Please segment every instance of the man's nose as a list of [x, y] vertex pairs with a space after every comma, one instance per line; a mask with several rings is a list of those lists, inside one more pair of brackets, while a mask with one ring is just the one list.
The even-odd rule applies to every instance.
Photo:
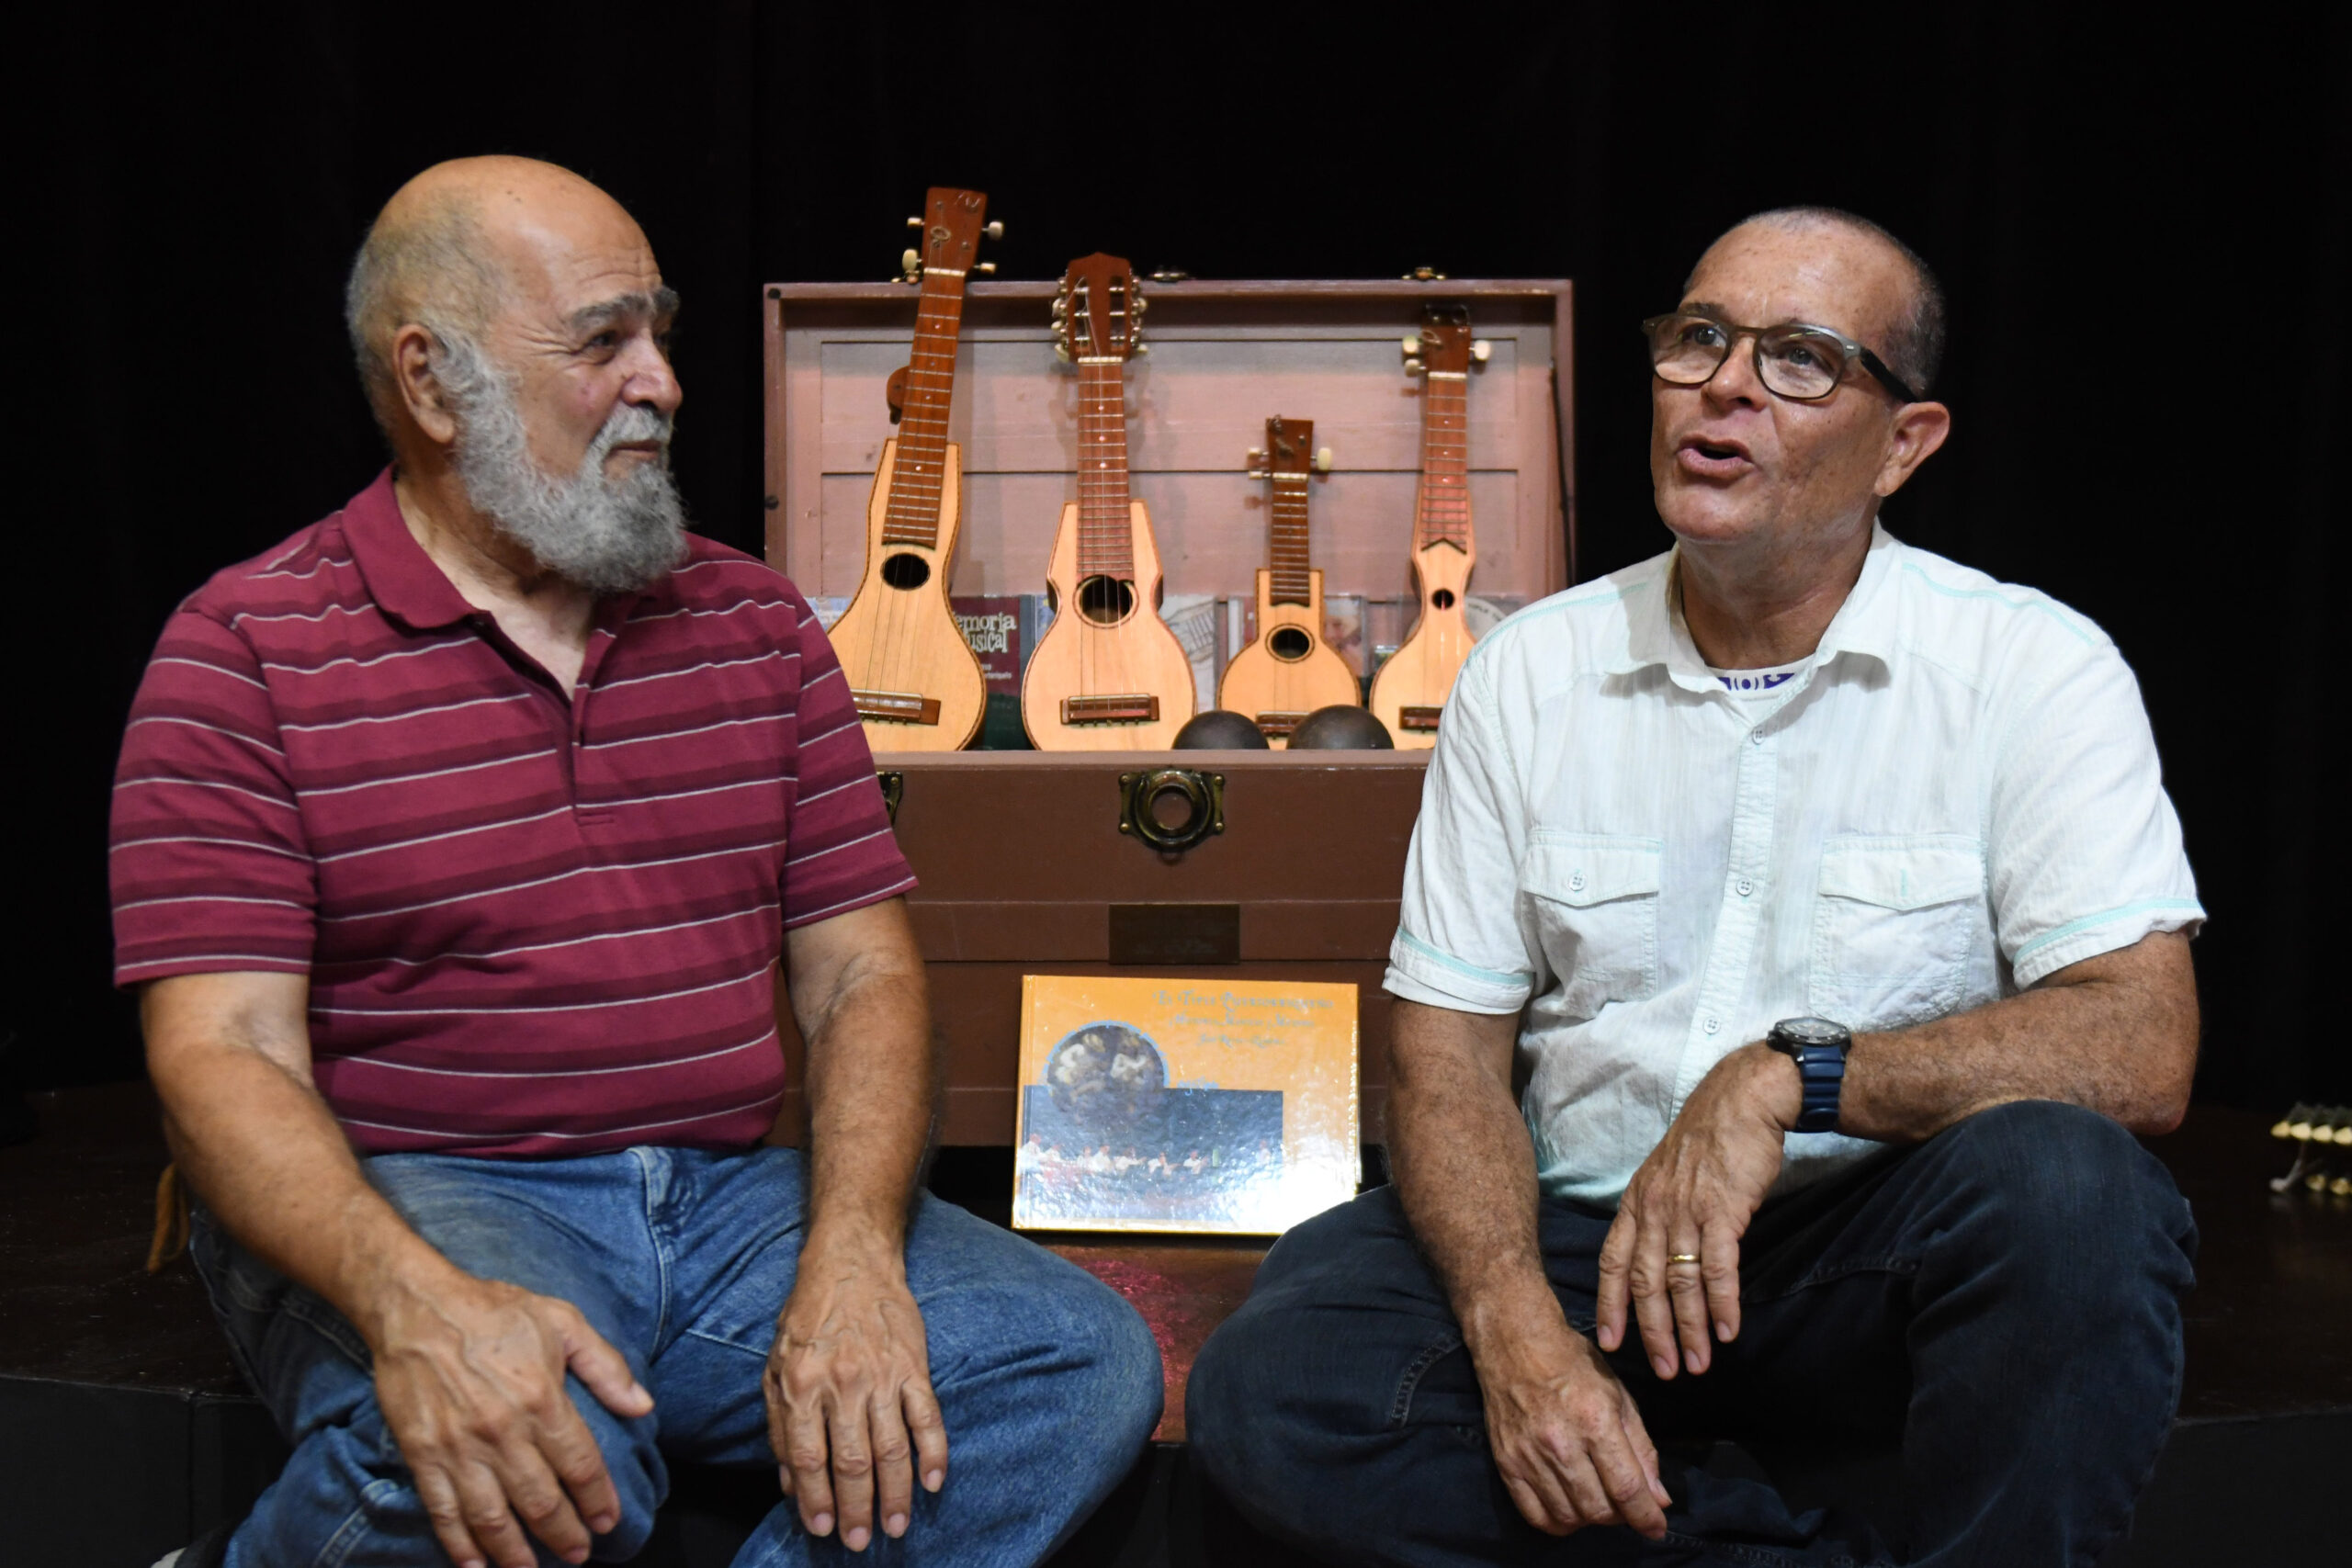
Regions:
[[1753, 340], [1743, 335], [1736, 339], [1721, 365], [1701, 389], [1703, 397], [1711, 403], [1722, 408], [1740, 405], [1761, 406], [1769, 394], [1757, 373]]
[[666, 354], [650, 335], [640, 333], [627, 349], [628, 376], [621, 393], [623, 400], [637, 405], [655, 407], [666, 414], [673, 414], [683, 400], [683, 388]]

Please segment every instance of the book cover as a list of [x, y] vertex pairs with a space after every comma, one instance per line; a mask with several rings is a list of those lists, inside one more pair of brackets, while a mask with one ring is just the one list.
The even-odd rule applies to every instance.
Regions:
[[1340, 984], [1024, 976], [1013, 1224], [1023, 1229], [1275, 1234], [1355, 1195], [1360, 1170], [1356, 987]]
[[956, 596], [949, 602], [963, 635], [981, 664], [989, 693], [1018, 695], [1024, 660], [1030, 645], [1024, 635], [1023, 596], [1015, 595]]

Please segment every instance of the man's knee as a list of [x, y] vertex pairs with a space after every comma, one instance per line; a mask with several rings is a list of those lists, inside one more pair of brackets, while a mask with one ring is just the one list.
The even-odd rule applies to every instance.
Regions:
[[2196, 1235], [2185, 1203], [2165, 1168], [2120, 1124], [2098, 1112], [2059, 1102], [2033, 1100], [1999, 1105], [1962, 1121], [1938, 1136], [1940, 1156], [1991, 1212], [1984, 1234], [1998, 1244], [2022, 1277], [2064, 1286], [2070, 1295], [2100, 1288], [2186, 1290]]

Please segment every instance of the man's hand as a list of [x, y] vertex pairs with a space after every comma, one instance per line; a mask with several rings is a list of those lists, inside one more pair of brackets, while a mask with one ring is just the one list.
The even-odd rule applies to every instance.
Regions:
[[452, 1271], [428, 1288], [395, 1288], [370, 1328], [379, 1403], [444, 1549], [458, 1568], [531, 1568], [537, 1560], [525, 1529], [569, 1562], [585, 1562], [594, 1533], [608, 1533], [620, 1520], [621, 1506], [596, 1441], [566, 1391], [567, 1368], [614, 1413], [630, 1419], [650, 1412], [653, 1402], [621, 1356], [566, 1302]]
[[1630, 1180], [1600, 1258], [1598, 1340], [1602, 1348], [1613, 1352], [1624, 1342], [1629, 1296], [1648, 1356], [1660, 1379], [1672, 1379], [1682, 1367], [1702, 1374], [1711, 1363], [1709, 1325], [1724, 1343], [1735, 1338], [1740, 1326], [1739, 1241], [1781, 1168], [1784, 1134], [1802, 1111], [1802, 1082], [1792, 1061], [1760, 1043], [1727, 1055], [1702, 1081], [1665, 1135]]
[[1535, 1528], [1559, 1537], [1590, 1526], [1624, 1524], [1651, 1540], [1662, 1537], [1667, 1528], [1663, 1509], [1670, 1501], [1658, 1477], [1657, 1456], [1633, 1400], [1593, 1346], [1567, 1325], [1555, 1301], [1547, 1292], [1501, 1322], [1498, 1314], [1481, 1313], [1487, 1324], [1474, 1336], [1473, 1359], [1484, 1393], [1490, 1448], [1498, 1471], [1521, 1515]]
[[820, 1255], [814, 1242], [805, 1252], [763, 1377], [770, 1434], [785, 1494], [797, 1497], [804, 1527], [815, 1537], [839, 1529], [843, 1545], [860, 1551], [869, 1543], [877, 1513], [883, 1532], [895, 1539], [904, 1535], [911, 1517], [912, 1484], [918, 1470], [924, 1489], [936, 1494], [945, 1480], [947, 1448], [944, 1419], [929, 1379], [924, 1326], [895, 1249], [871, 1246], [854, 1256]]

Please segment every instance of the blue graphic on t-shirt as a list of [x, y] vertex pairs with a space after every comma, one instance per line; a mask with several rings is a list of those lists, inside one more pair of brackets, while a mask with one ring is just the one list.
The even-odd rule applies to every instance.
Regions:
[[1719, 674], [1718, 678], [1728, 690], [1736, 693], [1753, 693], [1771, 690], [1792, 679], [1798, 671], [1791, 670], [1759, 672], [1735, 672]]

